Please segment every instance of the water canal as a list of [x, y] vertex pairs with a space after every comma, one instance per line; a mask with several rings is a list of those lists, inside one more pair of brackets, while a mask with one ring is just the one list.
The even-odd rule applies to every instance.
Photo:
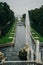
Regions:
[[20, 49], [23, 49], [24, 45], [25, 47], [26, 40], [25, 42], [26, 36], [26, 30], [23, 24], [19, 25], [21, 24], [17, 23], [16, 33], [16, 37], [15, 41], [16, 41], [13, 48], [12, 46], [10, 47], [0, 48], [0, 52], [1, 50], [5, 55], [6, 56], [8, 61], [20, 60], [17, 55]]

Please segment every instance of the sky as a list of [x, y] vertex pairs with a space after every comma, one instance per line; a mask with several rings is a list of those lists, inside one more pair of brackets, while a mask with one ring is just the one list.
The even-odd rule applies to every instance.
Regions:
[[0, 0], [0, 2], [7, 2], [7, 3], [10, 7], [15, 13], [16, 15], [20, 15], [27, 12], [27, 11], [32, 9], [39, 8], [42, 4], [43, 6], [43, 0]]

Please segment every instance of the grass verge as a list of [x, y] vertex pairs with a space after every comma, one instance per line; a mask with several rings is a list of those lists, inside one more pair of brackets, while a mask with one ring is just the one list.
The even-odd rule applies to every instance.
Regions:
[[[4, 44], [8, 43], [12, 41], [15, 33], [16, 31], [16, 22], [14, 22], [14, 23], [10, 28], [10, 29], [6, 35], [2, 38], [0, 40], [0, 44]], [[13, 38], [8, 38], [11, 37]], [[13, 30], [13, 31], [12, 32], [12, 30]]]
[[33, 37], [34, 37], [35, 40], [40, 40], [38, 41], [43, 42], [43, 36], [40, 35], [35, 29], [31, 28], [31, 32]]

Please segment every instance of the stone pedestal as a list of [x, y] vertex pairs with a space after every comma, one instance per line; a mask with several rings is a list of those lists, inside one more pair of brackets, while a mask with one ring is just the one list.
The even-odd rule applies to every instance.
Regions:
[[31, 61], [33, 61], [33, 50], [31, 50]]
[[29, 60], [29, 50], [27, 53], [27, 60]]
[[39, 50], [39, 40], [37, 40], [36, 45], [36, 61], [40, 62], [41, 60], [41, 52]]

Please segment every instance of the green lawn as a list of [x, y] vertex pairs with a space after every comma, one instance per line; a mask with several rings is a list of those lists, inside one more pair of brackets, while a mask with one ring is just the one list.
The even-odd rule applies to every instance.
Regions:
[[[12, 41], [15, 33], [16, 31], [16, 25], [17, 23], [15, 21], [14, 23], [11, 27], [7, 34], [2, 38], [0, 40], [0, 44], [4, 44], [8, 43]], [[13, 38], [8, 38], [11, 37]], [[13, 31], [12, 32], [12, 30], [13, 30]]]
[[[43, 42], [43, 36], [42, 36], [39, 34], [38, 33], [35, 29], [31, 28], [31, 31], [32, 35], [34, 38], [36, 40], [38, 39], [40, 42]], [[37, 38], [34, 37], [39, 37]]]

